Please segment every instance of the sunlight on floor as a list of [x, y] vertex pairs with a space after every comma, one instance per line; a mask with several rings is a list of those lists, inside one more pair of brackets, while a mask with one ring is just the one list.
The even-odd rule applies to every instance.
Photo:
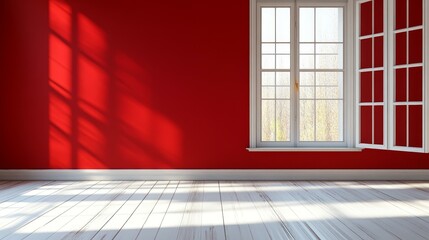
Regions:
[[410, 238], [425, 239], [429, 234], [429, 183], [420, 182], [231, 182], [149, 181], [112, 181], [48, 182], [41, 181], [27, 182], [6, 182], [0, 182], [0, 239], [11, 239], [77, 239], [114, 239], [171, 239], [210, 239], [207, 234], [218, 239], [245, 239], [250, 236], [254, 239], [264, 239], [268, 236], [277, 236], [279, 240], [297, 237], [330, 239], [355, 238], [363, 234], [377, 239], [396, 236], [416, 236]]

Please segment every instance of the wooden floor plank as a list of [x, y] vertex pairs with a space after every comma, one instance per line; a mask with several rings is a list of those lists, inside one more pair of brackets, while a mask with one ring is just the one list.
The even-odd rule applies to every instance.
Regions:
[[[77, 189], [74, 191], [79, 191], [79, 193], [72, 194], [74, 193], [69, 194], [71, 198], [58, 206], [52, 210], [42, 215], [38, 218], [20, 229], [19, 229], [18, 233], [25, 237], [31, 236], [34, 232], [34, 237], [36, 238], [42, 235], [46, 239], [51, 235], [59, 231], [64, 232], [67, 226], [65, 226], [71, 219], [64, 219], [64, 215], [69, 217], [76, 216], [71, 213], [76, 212], [82, 205], [82, 203], [89, 204], [91, 200], [91, 195], [100, 196], [107, 190], [112, 189], [119, 184], [116, 182], [105, 182], [101, 184], [99, 182], [95, 182], [94, 184], [87, 187], [88, 188]], [[50, 225], [62, 226], [61, 229], [55, 228], [49, 229], [49, 232], [43, 232], [43, 228]], [[85, 220], [85, 215], [83, 214], [76, 218], [80, 221]], [[56, 229], [56, 231], [52, 230]]]
[[135, 209], [138, 205], [139, 201], [137, 200], [140, 196], [135, 194], [139, 188], [143, 185], [143, 182], [136, 181], [131, 184], [126, 191], [121, 194], [125, 194], [130, 195], [117, 205], [121, 204], [117, 210], [113, 213], [111, 217], [98, 232], [92, 239], [96, 240], [103, 239], [113, 239], [116, 235], [120, 229], [128, 219], [131, 213], [133, 213]]
[[[16, 232], [19, 232], [19, 230], [45, 214], [53, 210], [57, 207], [64, 203], [71, 203], [68, 201], [74, 197], [80, 197], [79, 193], [82, 188], [88, 188], [88, 182], [56, 182], [45, 186], [44, 189], [35, 188], [36, 193], [32, 197], [31, 201], [23, 202], [23, 207], [17, 209], [13, 214], [19, 215], [13, 220], [5, 218], [6, 226], [0, 223], [2, 230], [0, 233], [0, 239]], [[16, 238], [12, 234], [10, 238]], [[95, 183], [89, 183], [89, 185], [93, 185]], [[74, 190], [78, 189], [78, 191]]]
[[23, 183], [23, 181], [2, 181], [0, 185], [0, 194], [4, 193], [2, 192], [8, 189], [12, 188], [18, 185], [19, 184]]
[[202, 222], [201, 227], [203, 239], [218, 240], [225, 240], [225, 233], [223, 223], [223, 218], [222, 207], [219, 190], [219, 186], [218, 182], [209, 181], [201, 183], [203, 186], [204, 196], [203, 194], [202, 218]]
[[[83, 215], [74, 219], [65, 227], [67, 230], [56, 234], [51, 237], [53, 239], [75, 239], [79, 237], [80, 233], [84, 232], [83, 228], [91, 221], [96, 217], [98, 213], [104, 209], [109, 203], [111, 199], [117, 196], [122, 193], [123, 189], [121, 189], [123, 186], [118, 187], [118, 183], [115, 183], [116, 186], [112, 186], [106, 189], [105, 194], [98, 200], [87, 209]], [[125, 205], [127, 209], [127, 213], [125, 213], [118, 215], [114, 215], [122, 219], [123, 217], [128, 219], [131, 215], [133, 210], [132, 207], [136, 204], [140, 204], [149, 190], [152, 188], [155, 183], [154, 181], [147, 181], [142, 184], [133, 195], [129, 202]]]
[[[349, 206], [342, 208], [343, 213], [358, 222], [367, 233], [373, 235], [377, 238], [386, 239], [400, 239], [391, 229], [387, 228], [383, 221], [382, 217], [377, 218], [373, 217], [368, 217], [368, 214], [374, 215], [383, 216], [383, 209], [375, 206], [372, 201], [363, 201], [357, 200], [361, 198], [357, 192], [352, 189], [347, 188], [356, 188], [352, 185], [356, 185], [359, 189], [361, 185], [357, 183], [343, 182], [331, 182], [329, 188], [329, 194], [339, 203], [344, 203]], [[356, 209], [361, 209], [360, 211], [356, 211]], [[323, 186], [327, 184], [322, 184]]]
[[103, 184], [97, 184], [96, 184], [86, 189], [75, 198], [70, 201], [66, 204], [63, 204], [55, 209], [56, 210], [54, 214], [58, 213], [58, 215], [49, 221], [43, 224], [40, 221], [38, 225], [43, 225], [28, 236], [26, 239], [50, 239], [51, 236], [58, 232], [62, 232], [67, 231], [67, 227], [64, 227], [75, 217], [77, 217], [85, 211], [91, 205], [92, 201], [98, 200], [100, 196], [96, 193], [100, 192], [100, 188], [102, 188]]
[[262, 194], [259, 194], [258, 190], [253, 182], [243, 182], [239, 188], [249, 196], [249, 201], [253, 202], [253, 207], [257, 210], [259, 214], [261, 219], [261, 223], [264, 224], [265, 228], [269, 235], [270, 239], [294, 239], [290, 229], [281, 219], [276, 213], [273, 208], [268, 201], [264, 198]]
[[156, 204], [147, 220], [144, 224], [136, 238], [140, 240], [152, 240], [156, 238], [156, 235], [163, 220], [167, 211], [168, 211], [169, 207], [177, 189], [178, 181], [170, 181], [163, 193]]
[[[396, 218], [400, 218], [407, 217], [407, 221], [402, 221], [398, 219], [395, 222], [403, 227], [404, 226], [414, 231], [419, 235], [424, 238], [429, 235], [429, 229], [428, 227], [429, 223], [429, 219], [421, 216], [429, 211], [422, 211], [419, 209], [414, 207], [413, 201], [406, 200], [402, 201], [395, 198], [388, 194], [385, 194], [376, 189], [370, 188], [366, 188], [368, 187], [366, 183], [360, 183], [364, 186], [361, 187], [364, 188], [369, 197], [377, 199], [382, 202], [394, 208], [392, 212], [389, 212], [389, 214], [396, 214]], [[414, 187], [411, 185], [405, 184], [411, 188], [420, 191], [422, 186]], [[429, 193], [429, 192], [425, 191], [423, 192]]]
[[[408, 219], [406, 222], [400, 219], [402, 216], [406, 216], [407, 213], [386, 201], [374, 201], [374, 199], [378, 199], [370, 192], [374, 192], [370, 189], [366, 188], [362, 191], [363, 185], [358, 183], [353, 184], [345, 182], [347, 183], [338, 183], [345, 192], [349, 193], [344, 197], [349, 197], [345, 199], [349, 201], [352, 200], [361, 204], [367, 209], [369, 210], [369, 213], [376, 214], [383, 217], [378, 218], [375, 224], [379, 225], [382, 228], [396, 236], [397, 238], [402, 239], [409, 238], [407, 237], [413, 235], [415, 239], [425, 239], [425, 234], [420, 231], [414, 224], [410, 224]], [[364, 218], [373, 218], [372, 214], [368, 215], [364, 215]]]
[[[77, 232], [91, 220], [94, 218], [100, 209], [100, 203], [105, 203], [103, 206], [113, 197], [110, 196], [115, 195], [114, 189], [117, 188], [121, 189], [121, 183], [116, 183], [102, 182], [98, 184], [98, 189], [92, 194], [88, 193], [89, 196], [81, 201], [66, 212], [67, 213], [62, 214], [67, 216], [57, 219], [56, 221], [61, 223], [62, 226], [58, 229], [50, 237], [45, 239], [63, 239], [67, 237], [71, 233]], [[133, 187], [131, 184], [128, 189], [125, 190], [125, 193], [128, 190], [133, 191]], [[140, 184], [140, 182], [135, 182], [136, 185]], [[124, 193], [124, 190], [119, 193]]]
[[308, 221], [312, 228], [317, 234], [320, 238], [325, 239], [360, 239], [354, 232], [343, 226], [343, 224], [337, 219], [328, 211], [322, 208], [317, 200], [310, 194], [305, 190], [298, 186], [297, 183], [284, 183], [292, 188], [295, 194], [291, 195], [296, 201], [306, 203], [301, 205], [303, 206], [301, 214], [308, 216], [311, 218], [317, 218], [314, 220]]
[[192, 181], [54, 181], [36, 181], [32, 182], [16, 181], [0, 181], [0, 239], [148, 239], [152, 240], [175, 239], [188, 240], [195, 239], [244, 240], [261, 239], [325, 239], [329, 240], [344, 239], [429, 239], [429, 182], [395, 182], [389, 181], [367, 182], [342, 182], [306, 181], [293, 182], [275, 181], [268, 182]]
[[[53, 187], [47, 182], [37, 182], [34, 186], [29, 183], [26, 184], [25, 188], [18, 187], [21, 191], [10, 194], [5, 195], [1, 194], [4, 198], [3, 197], [3, 202], [0, 203], [0, 209], [1, 210], [0, 217], [10, 212], [14, 212], [16, 208], [17, 209], [21, 209], [27, 205], [31, 205], [32, 202], [36, 202], [37, 200], [42, 198], [49, 194], [49, 192], [54, 192], [58, 190], [57, 187]], [[60, 183], [67, 185], [69, 183]], [[62, 186], [58, 186], [61, 188]]]
[[373, 239], [380, 239], [390, 237], [383, 234], [379, 236], [379, 232], [385, 232], [381, 229], [371, 221], [361, 221], [352, 217], [348, 216], [348, 212], [354, 208], [349, 204], [337, 199], [333, 193], [335, 186], [331, 183], [327, 186], [325, 186], [321, 183], [317, 182], [309, 183], [304, 182], [304, 183], [299, 184], [303, 189], [307, 189], [312, 194], [316, 195], [322, 207], [332, 214], [332, 216], [337, 218], [345, 227], [350, 228], [354, 232], [362, 239], [366, 240]]
[[[362, 182], [363, 186], [361, 187], [365, 189], [369, 188], [373, 190], [377, 191], [390, 199], [394, 201], [399, 201], [412, 207], [417, 209], [421, 213], [429, 214], [429, 188], [426, 186], [424, 189], [421, 185], [417, 187], [399, 182], [398, 182], [393, 185], [389, 182]], [[415, 215], [419, 217], [419, 214]]]
[[190, 193], [191, 192], [192, 182], [190, 181], [181, 181], [178, 185], [176, 192], [173, 198], [165, 216], [158, 231], [155, 239], [160, 240], [169, 239], [173, 239], [171, 240], [177, 239], [180, 225], [182, 221]]
[[237, 207], [237, 217], [239, 220], [240, 224], [248, 224], [253, 239], [256, 240], [271, 239], [266, 228], [259, 213], [258, 209], [255, 208], [255, 205], [248, 194], [246, 189], [242, 187], [244, 183], [240, 182], [234, 182], [229, 185], [231, 189], [236, 197]]
[[[133, 191], [136, 189], [132, 189], [132, 182], [127, 181], [125, 182], [121, 182], [119, 186], [116, 187], [113, 194], [109, 193], [108, 198], [102, 201], [102, 206], [100, 207], [98, 212], [95, 212], [90, 221], [82, 228], [77, 232], [73, 232], [72, 239], [90, 239], [94, 237], [112, 217], [129, 198], [130, 198], [129, 191]], [[70, 237], [68, 234], [64, 237]]]
[[[294, 184], [301, 189], [299, 196], [307, 203], [305, 204], [310, 211], [315, 210], [327, 216], [324, 221], [317, 220], [325, 224], [325, 229], [342, 238], [355, 239], [372, 239], [364, 231], [360, 229], [350, 222], [347, 222], [347, 219], [341, 215], [341, 212], [338, 207], [338, 203], [334, 202], [327, 202], [330, 204], [326, 204], [327, 200], [323, 198], [322, 192], [317, 190], [320, 189], [320, 185], [312, 182], [295, 182]], [[316, 185], [314, 189], [313, 188], [314, 185]]]
[[250, 226], [242, 221], [242, 211], [238, 202], [237, 196], [231, 182], [221, 182], [220, 185], [221, 196], [223, 211], [225, 227], [226, 237], [227, 239], [248, 240], [254, 239], [251, 232]]
[[6, 189], [3, 189], [0, 193], [0, 203], [8, 202], [17, 197], [19, 197], [23, 195], [29, 191], [33, 191], [37, 190], [38, 187], [43, 187], [41, 186], [47, 185], [51, 183], [50, 181], [21, 181], [23, 182], [19, 182], [16, 184], [11, 186]]
[[300, 214], [299, 208], [303, 207], [290, 195], [294, 194], [288, 192], [293, 190], [277, 182], [261, 182], [259, 183], [255, 183], [256, 188], [261, 196], [267, 200], [277, 215], [282, 221], [295, 239], [320, 239], [316, 232], [312, 228], [308, 221], [309, 218], [304, 215]]
[[182, 220], [179, 231], [177, 239], [184, 240], [198, 239], [202, 239], [202, 233], [201, 229], [202, 219], [202, 210], [204, 190], [201, 182], [194, 182], [191, 187], [191, 191], [187, 201], [187, 203]]
[[10, 205], [1, 209], [0, 216], [0, 228], [9, 228], [9, 226], [22, 225], [26, 220], [32, 216], [37, 217], [43, 212], [48, 210], [52, 206], [46, 201], [56, 197], [55, 193], [56, 194], [67, 188], [73, 184], [64, 182], [60, 182], [53, 186], [49, 185], [42, 186], [36, 185], [33, 190], [27, 189], [29, 190], [22, 194], [27, 194], [29, 198], [25, 197], [25, 201], [15, 202], [16, 201], [5, 202], [3, 203]]
[[151, 214], [151, 213], [168, 185], [168, 181], [158, 181], [155, 185], [150, 191], [144, 199], [142, 203], [137, 207], [130, 217], [117, 234], [114, 239], [120, 239], [125, 240], [132, 239], [136, 239], [141, 229]]

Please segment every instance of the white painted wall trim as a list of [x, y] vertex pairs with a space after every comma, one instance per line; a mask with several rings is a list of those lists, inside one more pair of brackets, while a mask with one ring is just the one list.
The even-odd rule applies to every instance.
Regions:
[[314, 148], [302, 147], [296, 148], [292, 147], [288, 148], [275, 148], [263, 147], [259, 147], [257, 148], [248, 148], [246, 149], [250, 152], [360, 152], [363, 150], [360, 148]]
[[359, 170], [352, 170], [334, 169], [324, 170], [320, 169], [302, 170], [273, 170], [267, 169], [253, 170], [239, 169], [235, 170], [229, 169], [207, 170], [208, 169], [188, 170], [161, 170], [157, 169], [131, 170], [21, 170], [11, 169], [9, 170], [0, 170], [0, 180], [351, 180], [429, 180], [429, 170], [392, 170], [388, 169], [378, 170], [363, 169]]

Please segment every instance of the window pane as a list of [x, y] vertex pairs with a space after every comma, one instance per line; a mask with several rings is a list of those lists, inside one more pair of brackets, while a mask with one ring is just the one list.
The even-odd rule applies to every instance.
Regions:
[[314, 141], [315, 138], [314, 135], [315, 121], [314, 123], [315, 117], [314, 104], [314, 100], [300, 100], [300, 107], [299, 105], [300, 115], [299, 114], [300, 122], [299, 120], [300, 129], [299, 140], [302, 141]]
[[274, 69], [275, 67], [275, 55], [262, 55], [262, 69]]
[[276, 140], [279, 141], [290, 141], [290, 101], [288, 100], [277, 100], [276, 105]]
[[316, 85], [331, 85], [338, 86], [342, 88], [343, 88], [343, 73], [341, 72], [319, 72], [317, 73], [316, 74]]
[[[395, 113], [394, 111], [395, 116], [394, 118], [395, 124], [394, 122], [395, 130], [395, 146], [407, 146], [407, 109], [408, 107], [404, 105], [400, 106], [395, 106]], [[368, 119], [369, 121], [369, 116]]]
[[342, 113], [343, 105], [342, 107], [343, 101], [341, 100], [316, 100], [316, 141], [343, 141], [342, 135], [343, 119]]
[[317, 45], [316, 43], [316, 53], [327, 54], [342, 54], [343, 48], [343, 44], [322, 44], [318, 43]]
[[314, 55], [300, 55], [299, 64], [301, 69], [314, 69]]
[[342, 73], [328, 72], [324, 72], [322, 73], [317, 73], [316, 76], [316, 83], [318, 87], [316, 89], [316, 98], [319, 99], [332, 99], [330, 98], [342, 99], [343, 97], [343, 86]]
[[290, 97], [290, 87], [277, 87], [276, 90], [276, 98], [285, 99], [289, 99]]
[[275, 139], [275, 100], [262, 100], [261, 119], [261, 123], [262, 131], [261, 135], [262, 141], [274, 141]]
[[262, 44], [261, 50], [262, 54], [274, 54], [275, 52], [275, 44]]
[[316, 57], [316, 68], [321, 69], [342, 69], [343, 67], [343, 44], [316, 44], [316, 54], [318, 54]]
[[343, 42], [343, 8], [316, 8], [316, 42]]
[[299, 80], [300, 86], [306, 86], [310, 85], [310, 86], [314, 85], [314, 73], [312, 72], [301, 72], [300, 74], [300, 78]]
[[290, 44], [276, 44], [276, 52], [282, 54], [290, 54]]
[[342, 69], [343, 67], [343, 62], [342, 55], [316, 55], [316, 69]]
[[315, 95], [314, 97], [314, 87], [300, 87], [300, 90], [299, 95], [300, 99], [314, 99]]
[[275, 72], [262, 72], [261, 76], [262, 80], [262, 85], [274, 85], [275, 83]]
[[276, 41], [279, 42], [290, 42], [290, 8], [276, 8]]
[[314, 54], [314, 44], [302, 44], [301, 42], [300, 47], [299, 51], [300, 53], [301, 54]]
[[276, 55], [276, 68], [279, 69], [290, 69], [290, 55]]
[[319, 69], [342, 69], [343, 67], [343, 44], [316, 44], [316, 57], [316, 68]]
[[262, 87], [262, 96], [263, 100], [265, 98], [274, 98], [275, 94], [275, 87]]
[[316, 99], [338, 99], [343, 97], [342, 94], [342, 89], [341, 89], [337, 87], [316, 87]]
[[262, 12], [261, 23], [262, 42], [274, 42], [275, 40], [275, 8], [261, 8]]
[[[321, 70], [332, 69], [343, 69], [343, 8], [321, 7], [319, 8], [300, 8], [300, 24], [299, 66], [301, 71], [299, 77], [299, 96], [300, 102], [299, 117], [300, 141], [342, 141], [343, 103], [343, 72], [317, 72]], [[308, 69], [314, 69], [313, 72], [301, 72]]]
[[290, 73], [288, 72], [277, 72], [276, 75], [276, 85], [290, 85]]
[[299, 15], [300, 15], [299, 20], [299, 42], [314, 42], [314, 8], [300, 8]]

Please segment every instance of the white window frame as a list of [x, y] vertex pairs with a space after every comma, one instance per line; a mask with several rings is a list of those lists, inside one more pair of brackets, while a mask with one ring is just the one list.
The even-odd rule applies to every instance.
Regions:
[[428, 32], [429, 24], [429, 17], [424, 17], [429, 15], [429, 4], [427, 0], [423, 1], [423, 10], [424, 8], [423, 17], [423, 25], [424, 23], [423, 31], [423, 35], [424, 39], [423, 43], [424, 50], [423, 61], [424, 65], [423, 72], [424, 70], [423, 76], [424, 80], [423, 81], [423, 90], [424, 88], [423, 97], [424, 104], [423, 108], [424, 112], [423, 113], [423, 132], [424, 130], [423, 136], [423, 140], [424, 152], [429, 153], [429, 127], [427, 123], [429, 119], [429, 64], [425, 61], [429, 61], [429, 30]]
[[[354, 68], [354, 52], [353, 45], [354, 23], [353, 19], [354, 13], [354, 7], [353, 0], [326, 0], [320, 1], [300, 0], [296, 1], [286, 0], [250, 0], [250, 145], [249, 150], [251, 150], [264, 149], [291, 151], [302, 150], [325, 150], [329, 149], [338, 151], [345, 150], [359, 150], [354, 148], [355, 144], [354, 132], [355, 130], [354, 113], [355, 105], [353, 72]], [[260, 141], [260, 115], [259, 111], [260, 107], [261, 99], [258, 93], [261, 88], [259, 76], [259, 67], [258, 62], [260, 51], [260, 27], [259, 14], [261, 7], [291, 7], [291, 67], [290, 71], [291, 77], [291, 89], [298, 80], [298, 56], [297, 54], [298, 36], [299, 7], [331, 7], [344, 7], [343, 26], [344, 30], [343, 42], [344, 46], [343, 67], [344, 71], [343, 82], [344, 86], [343, 93], [343, 141], [333, 142], [323, 142], [319, 141], [305, 142], [298, 141], [298, 125], [299, 121], [298, 117], [297, 91], [291, 91], [291, 123], [291, 129], [297, 129], [291, 131], [290, 142], [264, 142]]]
[[[390, 49], [388, 51], [388, 26], [387, 24], [389, 20], [388, 17], [387, 4], [388, 0], [383, 0], [384, 5], [383, 6], [383, 32], [376, 34], [373, 33], [364, 37], [360, 37], [360, 18], [358, 14], [355, 14], [355, 64], [356, 62], [354, 79], [355, 77], [356, 105], [357, 105], [355, 114], [356, 130], [356, 146], [361, 148], [384, 149], [388, 149], [388, 98], [389, 98], [387, 78], [390, 76], [388, 68], [388, 57], [387, 53]], [[359, 68], [360, 60], [360, 39], [373, 38], [378, 36], [383, 36], [383, 66], [376, 68], [368, 68], [363, 71], [372, 71], [383, 70], [383, 103], [360, 103], [360, 74], [361, 72]], [[383, 144], [372, 144], [360, 143], [361, 136], [360, 125], [360, 106], [383, 106]], [[357, 13], [360, 11], [359, 5], [371, 0], [357, 0], [355, 3], [355, 8]], [[372, 116], [372, 142], [374, 142], [374, 110]], [[374, 100], [374, 73], [372, 76], [372, 97]], [[374, 16], [372, 16], [372, 29], [374, 29]], [[372, 50], [374, 53], [374, 41], [372, 41]], [[374, 64], [374, 54], [372, 54], [372, 61]], [[372, 7], [374, 8], [374, 3]]]
[[[429, 53], [428, 49], [429, 43], [428, 39], [429, 35], [427, 29], [429, 22], [429, 17], [425, 17], [429, 11], [429, 7], [428, 0], [423, 0], [423, 45], [423, 64], [405, 64], [401, 66], [422, 66], [423, 72], [422, 99], [422, 108], [423, 114], [422, 125], [423, 133], [422, 148], [413, 147], [395, 146], [395, 95], [394, 72], [396, 68], [394, 63], [395, 57], [395, 21], [394, 16], [395, 12], [394, 5], [394, 1], [384, 0], [384, 19], [383, 34], [377, 34], [367, 35], [370, 37], [377, 35], [384, 36], [384, 45], [383, 67], [375, 69], [384, 71], [383, 88], [384, 97], [383, 106], [384, 106], [383, 113], [384, 118], [383, 125], [383, 145], [371, 144], [364, 144], [360, 143], [360, 98], [360, 84], [358, 63], [360, 63], [359, 53], [360, 49], [360, 38], [359, 34], [360, 26], [360, 20], [358, 14], [356, 14], [355, 44], [356, 62], [355, 76], [356, 86], [356, 139], [357, 147], [363, 148], [382, 149], [403, 151], [412, 152], [429, 152], [429, 145], [428, 141], [429, 137], [428, 125], [425, 120], [429, 118], [429, 108], [428, 104], [429, 84], [428, 85], [429, 75], [428, 66], [425, 62]], [[355, 8], [357, 13], [359, 10], [359, 4], [371, 1], [369, 0], [356, 0]], [[375, 68], [368, 68], [372, 72]], [[374, 121], [372, 124], [374, 135]], [[407, 143], [408, 141], [408, 129], [407, 131]], [[407, 30], [411, 28], [403, 28]], [[415, 27], [410, 29], [416, 29]]]
[[[388, 107], [389, 105], [388, 114], [388, 150], [396, 150], [400, 151], [428, 153], [429, 151], [429, 130], [427, 122], [429, 118], [429, 98], [428, 100], [429, 92], [429, 64], [427, 63], [429, 54], [429, 35], [428, 31], [429, 23], [429, 17], [427, 17], [429, 13], [429, 5], [428, 0], [422, 0], [423, 4], [422, 23], [423, 38], [422, 41], [423, 45], [422, 64], [422, 75], [423, 79], [422, 88], [422, 128], [423, 132], [422, 137], [422, 148], [415, 147], [395, 146], [395, 124], [394, 126], [395, 113], [394, 109], [396, 105], [394, 100], [395, 96], [394, 76], [395, 66], [394, 62], [395, 56], [395, 24], [394, 22], [395, 6], [394, 2], [387, 1], [388, 22], [392, 24], [388, 24], [388, 38], [387, 49], [390, 54], [388, 62], [388, 75], [391, 80], [388, 86]], [[421, 29], [418, 27], [404, 28], [407, 31], [413, 29]], [[409, 63], [403, 65], [408, 67], [420, 64], [407, 64]], [[409, 44], [407, 38], [407, 59], [408, 57], [408, 48]], [[409, 140], [408, 129], [407, 131], [407, 144]], [[408, 9], [407, 11], [407, 24], [408, 22]], [[407, 115], [407, 128], [408, 126], [408, 113]], [[410, 101], [405, 103], [411, 103]]]

